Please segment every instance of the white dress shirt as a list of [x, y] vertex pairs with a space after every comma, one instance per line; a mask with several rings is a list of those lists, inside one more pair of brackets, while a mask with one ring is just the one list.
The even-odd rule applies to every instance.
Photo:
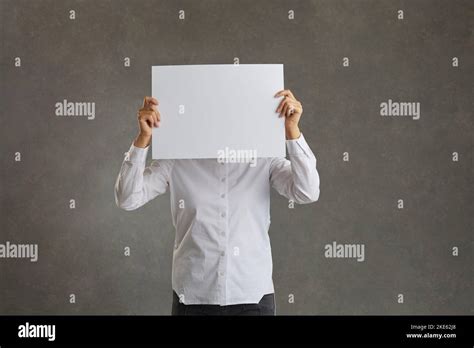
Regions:
[[213, 304], [226, 305], [259, 302], [263, 295], [275, 292], [272, 277], [272, 258], [268, 231], [270, 223], [270, 186], [289, 199], [299, 204], [314, 202], [319, 198], [319, 177], [316, 167], [316, 159], [302, 134], [298, 139], [286, 141], [288, 158], [258, 158], [255, 166], [245, 163], [220, 163], [215, 159], [153, 160], [150, 166], [145, 167], [148, 148], [139, 148], [132, 145], [122, 165], [115, 187], [115, 199], [118, 206], [126, 210], [135, 210], [169, 189], [173, 224], [176, 230], [173, 256], [172, 287], [184, 304]]

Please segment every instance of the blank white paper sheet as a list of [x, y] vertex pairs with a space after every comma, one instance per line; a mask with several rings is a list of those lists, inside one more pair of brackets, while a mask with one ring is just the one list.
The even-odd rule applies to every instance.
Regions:
[[200, 65], [152, 66], [152, 96], [158, 99], [161, 118], [160, 128], [153, 128], [152, 145], [152, 159], [178, 159], [217, 158], [222, 151], [254, 151], [257, 157], [285, 157], [285, 142], [284, 119], [279, 117], [275, 111], [281, 99], [273, 96], [280, 90], [284, 89], [283, 64], [244, 64], [230, 65]]

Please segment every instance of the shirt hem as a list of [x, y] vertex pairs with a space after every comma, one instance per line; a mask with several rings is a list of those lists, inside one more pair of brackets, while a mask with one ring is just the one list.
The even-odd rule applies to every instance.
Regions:
[[[263, 296], [267, 294], [273, 294], [275, 288], [271, 287], [266, 290], [252, 293], [245, 295], [245, 297], [242, 296], [238, 297], [232, 297], [228, 299], [225, 303], [221, 303], [219, 299], [220, 296], [217, 294], [213, 294], [209, 295], [207, 299], [197, 298], [199, 297], [189, 295], [184, 291], [183, 304], [188, 305], [217, 305], [224, 306], [228, 305], [245, 304], [254, 304], [259, 303]], [[183, 292], [178, 291], [177, 289], [173, 288], [178, 296]]]

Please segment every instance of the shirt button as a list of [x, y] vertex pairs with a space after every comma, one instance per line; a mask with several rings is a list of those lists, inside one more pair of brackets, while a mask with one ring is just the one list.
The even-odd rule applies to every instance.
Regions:
[[224, 176], [221, 180], [221, 182], [225, 182], [226, 178]]
[[225, 256], [225, 251], [223, 251], [222, 253], [221, 251], [221, 256]]
[[224, 272], [219, 272], [219, 276], [223, 276], [224, 274]]
[[225, 193], [221, 194], [221, 198], [225, 198], [225, 194], [223, 194]]
[[221, 212], [221, 217], [225, 217], [226, 215], [226, 214], [224, 211], [222, 214]]

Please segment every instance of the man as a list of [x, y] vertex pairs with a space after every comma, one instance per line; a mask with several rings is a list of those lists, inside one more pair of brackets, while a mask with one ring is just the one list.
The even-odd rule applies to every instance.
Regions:
[[268, 231], [270, 223], [270, 187], [274, 188], [281, 194], [299, 204], [314, 202], [319, 198], [319, 177], [316, 167], [316, 159], [305, 140], [298, 126], [303, 110], [301, 104], [289, 90], [278, 91], [275, 98], [283, 97], [276, 111], [280, 117], [285, 117], [286, 146], [289, 159], [281, 158], [259, 158], [255, 167], [244, 163], [223, 163], [214, 159], [156, 160], [146, 167], [146, 158], [152, 134], [152, 128], [160, 125], [160, 114], [158, 110], [158, 101], [152, 97], [145, 97], [143, 107], [138, 111], [139, 134], [132, 144], [119, 173], [115, 188], [115, 199], [118, 206], [126, 210], [134, 210], [166, 191], [169, 186], [173, 224], [176, 230], [172, 274], [173, 302], [172, 315], [275, 315], [274, 287], [272, 277], [272, 258]]

